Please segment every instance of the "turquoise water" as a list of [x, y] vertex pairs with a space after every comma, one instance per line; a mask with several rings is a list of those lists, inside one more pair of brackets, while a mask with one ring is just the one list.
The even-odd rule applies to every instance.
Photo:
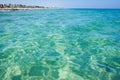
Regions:
[[120, 10], [113, 10], [81, 9], [60, 9], [54, 10], [56, 9], [48, 10], [34, 10], [18, 11], [4, 12], [0, 12], [0, 80], [120, 80]]

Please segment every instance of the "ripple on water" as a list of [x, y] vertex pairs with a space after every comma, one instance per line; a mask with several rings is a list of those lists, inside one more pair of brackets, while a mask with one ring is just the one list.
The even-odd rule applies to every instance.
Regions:
[[5, 50], [1, 52], [0, 59], [8, 58], [15, 50], [12, 48], [7, 48], [9, 49], [5, 49]]
[[65, 57], [60, 54], [61, 53], [55, 52], [49, 52], [45, 55], [44, 55], [43, 59], [44, 59], [46, 64], [51, 68], [56, 68], [56, 69], [64, 67], [64, 66], [66, 62], [64, 58]]
[[[5, 80], [120, 80], [120, 62], [119, 57], [120, 59], [120, 44], [119, 46], [120, 38], [120, 31], [119, 16], [120, 10], [88, 10], [70, 9], [66, 10], [61, 9], [53, 10], [30, 10], [24, 11], [6, 12], [0, 13], [0, 79]], [[108, 16], [102, 16], [106, 14]]]
[[6, 72], [6, 67], [4, 66], [0, 66], [0, 78], [3, 79]]

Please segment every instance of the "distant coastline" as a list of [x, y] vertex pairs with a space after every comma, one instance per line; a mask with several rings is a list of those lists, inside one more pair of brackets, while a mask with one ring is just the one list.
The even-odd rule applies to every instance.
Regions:
[[43, 9], [54, 8], [52, 7], [39, 6], [31, 6], [19, 4], [0, 4], [0, 11], [10, 11], [23, 10], [28, 10], [39, 9]]

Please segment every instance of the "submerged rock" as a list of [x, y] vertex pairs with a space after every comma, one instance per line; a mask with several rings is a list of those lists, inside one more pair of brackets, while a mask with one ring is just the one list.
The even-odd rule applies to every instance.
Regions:
[[47, 67], [41, 66], [34, 66], [30, 69], [29, 76], [44, 76], [48, 75], [48, 73], [49, 69]]
[[22, 80], [21, 77], [21, 75], [17, 75], [19, 76], [14, 76], [13, 75], [12, 80]]

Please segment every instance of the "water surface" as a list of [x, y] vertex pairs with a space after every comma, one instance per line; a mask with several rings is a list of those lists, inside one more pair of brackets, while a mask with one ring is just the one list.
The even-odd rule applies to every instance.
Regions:
[[4, 12], [0, 12], [0, 80], [119, 80], [120, 78], [120, 10], [114, 10], [108, 9], [110, 10], [84, 9], [60, 9], [54, 10], [28, 10], [24, 11]]

